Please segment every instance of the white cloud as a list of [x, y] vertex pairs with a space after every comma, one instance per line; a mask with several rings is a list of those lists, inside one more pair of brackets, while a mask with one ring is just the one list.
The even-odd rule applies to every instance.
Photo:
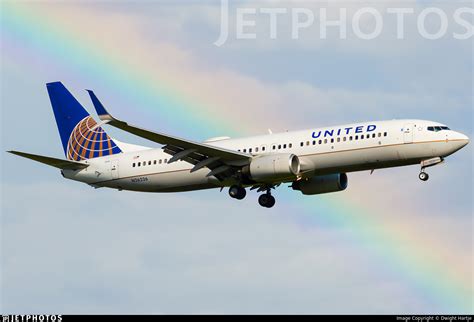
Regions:
[[[164, 195], [149, 195], [92, 189], [72, 183], [12, 185], [3, 185], [5, 201], [2, 214], [2, 233], [4, 240], [2, 262], [3, 289], [8, 295], [4, 300], [4, 308], [10, 312], [50, 312], [75, 313], [88, 312], [113, 313], [242, 312], [308, 312], [313, 313], [350, 312], [395, 312], [404, 307], [403, 296], [410, 290], [398, 283], [389, 272], [368, 271], [367, 267], [373, 266], [372, 259], [349, 242], [340, 239], [337, 231], [325, 231], [316, 227], [309, 231], [304, 231], [289, 222], [287, 216], [291, 206], [283, 204], [272, 213], [257, 208], [253, 201], [244, 201], [245, 208], [254, 209], [242, 212], [240, 207], [228, 207], [234, 201], [226, 198], [214, 199], [214, 203], [202, 203], [202, 197], [212, 194], [217, 195], [217, 191], [192, 194]], [[425, 303], [419, 302], [412, 311], [426, 310]]]

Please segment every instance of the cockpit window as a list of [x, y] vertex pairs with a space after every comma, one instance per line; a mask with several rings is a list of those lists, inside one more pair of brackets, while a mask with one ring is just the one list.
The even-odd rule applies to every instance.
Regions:
[[427, 127], [428, 132], [429, 131], [433, 131], [436, 132], [444, 130], [451, 130], [446, 126], [431, 126]]

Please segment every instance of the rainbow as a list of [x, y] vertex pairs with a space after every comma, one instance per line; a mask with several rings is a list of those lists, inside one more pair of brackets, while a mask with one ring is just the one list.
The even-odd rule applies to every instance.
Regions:
[[[66, 21], [58, 21], [51, 11], [41, 10], [41, 5], [33, 5], [34, 10], [28, 6], [5, 3], [3, 7], [3, 35], [5, 43], [9, 44], [9, 49], [21, 56], [27, 56], [25, 60], [34, 62], [38, 60], [37, 54], [43, 57], [42, 61], [50, 61], [53, 68], [58, 65], [78, 75], [84, 80], [93, 79], [99, 79], [109, 91], [115, 92], [134, 109], [139, 108], [149, 110], [160, 120], [160, 126], [165, 126], [164, 131], [178, 128], [184, 130], [189, 134], [206, 138], [216, 133], [223, 133], [227, 135], [233, 135], [249, 129], [243, 124], [237, 125], [233, 122], [229, 122], [229, 116], [219, 112], [220, 106], [210, 106], [210, 102], [197, 101], [192, 97], [186, 97], [180, 94], [178, 88], [174, 88], [169, 85], [174, 80], [169, 78], [163, 79], [152, 76], [160, 70], [150, 70], [146, 64], [132, 64], [127, 57], [105, 50], [98, 39], [84, 42], [79, 39], [84, 38], [80, 30], [71, 31], [63, 27]], [[30, 48], [30, 52], [25, 54], [24, 47]], [[213, 114], [214, 118], [210, 120], [208, 114]], [[84, 17], [85, 24], [88, 18]]]
[[[176, 84], [181, 75], [162, 73], [149, 69], [145, 63], [129, 63], [127, 55], [105, 48], [98, 39], [85, 41], [81, 31], [69, 25], [66, 17], [56, 14], [37, 5], [28, 6], [3, 2], [2, 31], [4, 63], [15, 65], [17, 61], [41, 61], [65, 75], [76, 75], [87, 84], [88, 80], [93, 79], [101, 82], [107, 91], [125, 103], [137, 109], [130, 113], [153, 117], [160, 120], [161, 131], [186, 130], [186, 137], [208, 137], [217, 133], [229, 135], [247, 134], [260, 126], [256, 124], [241, 124], [227, 115], [225, 110], [213, 98], [184, 94]], [[335, 227], [341, 230], [341, 238], [347, 238], [362, 249], [371, 252], [375, 265], [389, 272], [399, 281], [413, 290], [413, 295], [429, 304], [438, 313], [473, 313], [472, 277], [457, 273], [456, 264], [443, 262], [431, 254], [435, 250], [422, 247], [416, 237], [407, 242], [400, 227], [393, 227], [377, 219], [377, 215], [370, 205], [361, 205], [349, 197], [342, 202], [338, 194], [314, 198], [303, 197], [294, 192], [281, 194], [279, 201], [287, 210], [297, 214], [302, 226]], [[34, 70], [37, 66], [32, 62], [28, 67]], [[90, 23], [84, 15], [84, 23]], [[43, 82], [54, 80], [37, 80]]]
[[[316, 200], [309, 198], [300, 199], [300, 196], [289, 193], [286, 197], [295, 212], [302, 211], [307, 217], [303, 226], [307, 226], [309, 221], [311, 226], [342, 229], [346, 234], [346, 238], [375, 255], [376, 263], [384, 268], [396, 278], [411, 286], [416, 292], [417, 296], [428, 302], [438, 312], [472, 312], [472, 292], [471, 279], [458, 275], [457, 268], [458, 263], [442, 262], [430, 253], [440, 251], [441, 249], [428, 249], [418, 246], [423, 244], [423, 239], [416, 235], [415, 231], [406, 225], [401, 227], [394, 227], [385, 223], [381, 220], [377, 220], [378, 214], [368, 206], [362, 206], [346, 194], [343, 201], [336, 195], [328, 195]], [[413, 236], [407, 244], [405, 235]]]

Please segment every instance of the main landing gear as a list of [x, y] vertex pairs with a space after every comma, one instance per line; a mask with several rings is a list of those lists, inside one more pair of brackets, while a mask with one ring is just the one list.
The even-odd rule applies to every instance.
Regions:
[[274, 206], [275, 204], [275, 198], [271, 195], [269, 190], [268, 189], [267, 193], [260, 195], [258, 199], [259, 204], [263, 207], [270, 208]]
[[229, 188], [229, 193], [230, 197], [240, 200], [244, 199], [246, 195], [246, 189], [240, 186], [234, 185]]
[[[259, 204], [263, 207], [270, 208], [274, 206], [275, 204], [275, 198], [271, 195], [270, 188], [265, 187], [262, 187], [258, 190], [261, 191], [267, 190], [265, 191], [267, 192], [259, 196], [258, 200]], [[229, 188], [229, 196], [235, 199], [241, 200], [245, 198], [246, 194], [246, 189], [238, 185], [234, 185]]]

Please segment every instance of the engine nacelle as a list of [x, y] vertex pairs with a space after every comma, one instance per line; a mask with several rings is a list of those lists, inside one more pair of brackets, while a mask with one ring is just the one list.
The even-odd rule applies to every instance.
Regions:
[[297, 181], [293, 182], [292, 186], [293, 190], [297, 190], [301, 191], [305, 195], [311, 195], [327, 193], [341, 191], [346, 189], [348, 184], [348, 179], [345, 173], [335, 174], [319, 176], [315, 176], [311, 178], [305, 180]]
[[271, 155], [267, 155], [256, 157], [252, 160], [246, 171], [252, 180], [263, 182], [269, 182], [276, 181], [280, 179], [295, 177], [300, 171], [300, 162], [298, 157], [293, 154], [273, 154]]

